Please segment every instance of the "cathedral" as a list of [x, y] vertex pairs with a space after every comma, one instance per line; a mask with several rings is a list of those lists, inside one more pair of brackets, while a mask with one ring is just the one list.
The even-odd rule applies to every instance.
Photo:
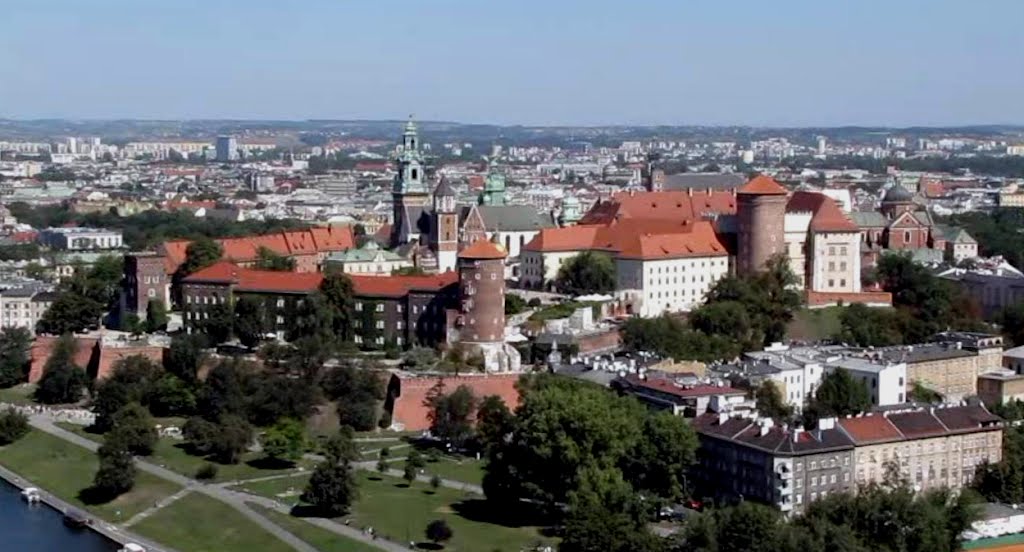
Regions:
[[427, 272], [445, 272], [455, 270], [459, 251], [480, 240], [490, 240], [502, 246], [513, 264], [517, 262], [521, 248], [543, 229], [575, 223], [581, 217], [579, 201], [567, 197], [558, 218], [550, 213], [540, 213], [531, 205], [511, 205], [506, 202], [506, 183], [504, 174], [492, 163], [486, 178], [484, 188], [476, 203], [470, 206], [458, 206], [456, 195], [448, 181], [442, 178], [431, 191], [425, 171], [425, 162], [416, 125], [411, 119], [405, 126], [396, 161], [396, 175], [392, 186], [393, 212], [389, 246]]

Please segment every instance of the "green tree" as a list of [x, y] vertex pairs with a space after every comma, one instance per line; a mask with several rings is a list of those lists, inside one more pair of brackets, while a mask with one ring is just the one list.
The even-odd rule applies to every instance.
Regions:
[[793, 414], [793, 410], [791, 406], [787, 404], [782, 394], [782, 392], [773, 380], [765, 380], [755, 391], [754, 396], [757, 411], [762, 415], [770, 417], [776, 420], [782, 421], [790, 419]]
[[260, 246], [257, 252], [257, 256], [256, 267], [262, 270], [279, 271], [290, 272], [295, 270], [295, 260], [289, 257], [277, 253], [266, 247]]
[[814, 398], [810, 400], [804, 411], [805, 422], [815, 422], [804, 424], [809, 427], [816, 424], [816, 420], [821, 417], [851, 415], [860, 413], [869, 409], [872, 403], [869, 391], [863, 381], [854, 379], [847, 370], [838, 369], [824, 375], [821, 382], [816, 391]]
[[726, 300], [715, 302], [710, 302], [691, 312], [690, 321], [692, 328], [708, 335], [723, 336], [740, 344], [743, 349], [747, 350], [760, 348], [762, 336], [758, 333], [755, 339], [754, 328], [747, 311], [747, 307], [742, 302], [731, 300]]
[[589, 552], [597, 550], [611, 552], [655, 552], [661, 550], [660, 540], [647, 529], [649, 514], [645, 505], [617, 471], [588, 468], [582, 476], [580, 488], [572, 492], [569, 498], [569, 512], [566, 517], [564, 537], [559, 547], [559, 552]]
[[113, 428], [112, 432], [117, 434], [115, 438], [134, 455], [147, 456], [152, 454], [159, 438], [153, 419], [147, 410], [138, 403], [132, 402], [120, 409], [113, 417]]
[[894, 309], [871, 308], [861, 304], [853, 304], [843, 309], [840, 315], [840, 333], [835, 337], [839, 341], [853, 345], [867, 347], [871, 346], [878, 347], [903, 344], [904, 327], [907, 323], [902, 312]]
[[32, 341], [32, 334], [25, 328], [9, 327], [0, 330], [0, 388], [7, 388], [21, 383], [25, 381], [29, 364], [29, 351]]
[[94, 478], [92, 490], [101, 501], [108, 501], [129, 491], [134, 487], [136, 471], [133, 456], [126, 443], [120, 441], [117, 434], [112, 434], [112, 438], [108, 438], [98, 450], [99, 466]]
[[283, 419], [305, 420], [312, 411], [317, 399], [313, 385], [305, 380], [280, 375], [263, 378], [253, 378], [248, 384], [249, 391], [245, 410], [250, 421], [259, 426], [270, 426]]
[[[342, 426], [337, 433], [330, 437], [324, 447], [324, 453], [326, 457], [334, 459], [337, 462], [355, 462], [360, 456], [360, 452], [354, 440], [355, 434], [351, 427], [347, 426]], [[381, 459], [387, 455], [381, 454]]]
[[606, 294], [615, 290], [615, 268], [611, 257], [605, 253], [585, 251], [567, 260], [559, 269], [555, 282], [556, 287], [559, 292], [571, 295]]
[[520, 296], [512, 293], [505, 293], [505, 303], [504, 310], [506, 315], [514, 315], [525, 311], [527, 307], [526, 300]]
[[166, 330], [169, 319], [166, 306], [162, 300], [155, 299], [149, 301], [147, 305], [145, 327], [145, 331], [151, 333]]
[[68, 291], [60, 294], [57, 298], [44, 313], [37, 323], [36, 330], [40, 333], [52, 335], [60, 335], [78, 332], [97, 327], [104, 312], [104, 304], [75, 292]]
[[37, 401], [44, 404], [66, 404], [78, 402], [82, 396], [83, 388], [86, 384], [88, 379], [84, 370], [74, 364], [74, 356], [77, 346], [74, 336], [68, 334], [60, 337], [44, 367], [44, 372], [33, 395]]
[[210, 370], [197, 396], [197, 409], [206, 418], [213, 421], [219, 420], [224, 416], [233, 414], [244, 417], [248, 400], [248, 394], [253, 376], [253, 368], [243, 361], [226, 359], [221, 361]]
[[490, 395], [482, 399], [476, 414], [476, 434], [480, 447], [485, 450], [498, 446], [513, 432], [515, 420], [513, 415], [500, 396]]
[[310, 505], [325, 517], [336, 517], [346, 513], [354, 500], [358, 497], [358, 489], [351, 465], [347, 462], [338, 460], [334, 458], [329, 458], [317, 465], [312, 474], [305, 490], [301, 497], [302, 501]]
[[356, 368], [348, 364], [343, 364], [333, 368], [325, 374], [321, 386], [328, 399], [337, 403], [337, 409], [340, 424], [350, 426], [357, 431], [368, 431], [375, 428], [379, 417], [379, 406], [385, 395], [385, 383], [376, 371]]
[[149, 397], [148, 407], [155, 416], [165, 417], [176, 416], [186, 416], [194, 412], [196, 407], [196, 397], [188, 384], [173, 374], [165, 373], [153, 384]]
[[444, 385], [442, 379], [428, 394], [424, 404], [428, 407], [428, 419], [430, 423], [431, 433], [438, 438], [458, 446], [465, 444], [473, 436], [473, 418], [478, 402], [471, 388], [464, 385], [460, 386], [450, 394], [444, 394]]
[[219, 303], [210, 306], [206, 311], [207, 317], [197, 322], [196, 326], [196, 330], [204, 335], [210, 344], [220, 344], [225, 342], [231, 338], [234, 323], [232, 307], [228, 304], [223, 303]]
[[679, 500], [688, 494], [686, 475], [696, 458], [698, 443], [696, 432], [681, 418], [666, 412], [649, 413], [643, 419], [641, 430], [643, 438], [635, 440], [632, 451], [619, 460], [625, 478], [637, 491], [671, 500]]
[[164, 366], [167, 372], [176, 376], [189, 385], [195, 384], [198, 380], [198, 371], [204, 356], [204, 351], [207, 346], [207, 338], [201, 334], [181, 334], [173, 337], [169, 348], [164, 357]]
[[12, 408], [9, 408], [0, 415], [0, 446], [6, 446], [20, 439], [29, 433], [30, 429], [29, 421], [27, 416]]
[[263, 437], [262, 442], [264, 453], [269, 457], [277, 460], [292, 461], [300, 458], [305, 448], [306, 441], [305, 430], [302, 423], [294, 419], [281, 419], [266, 431]]
[[242, 417], [233, 415], [228, 415], [223, 417], [216, 426], [217, 430], [215, 439], [209, 445], [210, 452], [215, 460], [223, 464], [236, 464], [240, 462], [242, 455], [253, 441], [254, 431], [253, 427]]
[[234, 333], [244, 346], [252, 348], [258, 345], [272, 329], [265, 304], [261, 298], [252, 296], [243, 296], [236, 301], [234, 307]]
[[353, 322], [354, 304], [352, 283], [346, 274], [338, 273], [327, 273], [324, 277], [319, 287], [319, 291], [331, 312], [331, 322], [334, 335], [339, 336], [344, 340], [350, 339], [353, 334]]
[[162, 373], [160, 367], [147, 358], [139, 355], [133, 355], [115, 363], [110, 376], [97, 385], [93, 402], [93, 411], [97, 416], [93, 427], [100, 432], [106, 432], [113, 428], [116, 414], [130, 403], [148, 404], [155, 383]]
[[430, 522], [425, 529], [425, 535], [427, 539], [436, 544], [441, 545], [449, 541], [454, 535], [452, 530], [446, 521], [438, 519]]
[[402, 477], [406, 482], [408, 486], [412, 485], [416, 478], [416, 469], [410, 462], [406, 461], [403, 467], [403, 473]]
[[180, 276], [186, 276], [206, 267], [214, 264], [222, 258], [224, 253], [222, 246], [217, 242], [207, 237], [200, 237], [189, 244], [186, 249], [186, 257], [179, 270]]

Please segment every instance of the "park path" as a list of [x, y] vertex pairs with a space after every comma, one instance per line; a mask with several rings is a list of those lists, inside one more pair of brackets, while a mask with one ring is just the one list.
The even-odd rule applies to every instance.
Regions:
[[186, 487], [170, 496], [163, 499], [153, 506], [143, 511], [138, 513], [127, 521], [123, 523], [123, 527], [129, 527], [143, 520], [163, 508], [175, 502], [186, 495], [192, 492], [193, 489]]
[[[136, 463], [139, 469], [153, 475], [180, 485], [188, 490], [199, 492], [226, 503], [265, 530], [300, 552], [319, 552], [318, 550], [252, 509], [245, 502], [258, 502], [252, 499], [253, 495], [237, 492], [215, 485], [207, 485], [145, 460], [136, 457]], [[358, 530], [326, 519], [314, 518], [296, 518], [302, 519], [341, 535], [354, 539], [388, 552], [405, 551], [409, 549], [388, 542], [374, 539]], [[50, 418], [42, 414], [33, 414], [30, 418], [30, 423], [33, 427], [86, 449], [95, 452], [99, 447], [98, 443], [56, 426]], [[291, 509], [272, 501], [281, 507], [274, 510], [289, 514]]]
[[[481, 486], [454, 480], [441, 478], [440, 481], [441, 486], [452, 489], [475, 494], [485, 495]], [[368, 460], [364, 461], [353, 462], [352, 466], [358, 469], [380, 473], [376, 465], [379, 460]], [[305, 453], [302, 458], [318, 462], [325, 460], [322, 455], [310, 453]], [[390, 469], [384, 474], [401, 478], [403, 475], [403, 470]], [[433, 476], [422, 475], [418, 475], [415, 481], [429, 483]], [[407, 457], [390, 457], [386, 460], [390, 463], [402, 461]]]

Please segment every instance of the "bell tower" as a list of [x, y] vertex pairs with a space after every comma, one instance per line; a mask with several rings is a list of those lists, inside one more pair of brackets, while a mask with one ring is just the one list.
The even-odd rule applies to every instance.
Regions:
[[391, 244], [395, 246], [410, 242], [418, 233], [415, 217], [428, 203], [429, 199], [425, 184], [424, 161], [420, 149], [420, 142], [416, 126], [411, 116], [404, 129], [396, 160], [397, 173], [394, 179], [392, 192], [393, 202], [393, 218]]

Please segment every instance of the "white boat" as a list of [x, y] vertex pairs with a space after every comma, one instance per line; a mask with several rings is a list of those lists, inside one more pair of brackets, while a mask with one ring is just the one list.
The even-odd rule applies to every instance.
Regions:
[[124, 545], [118, 552], [146, 552], [145, 548], [138, 544], [129, 542]]
[[27, 487], [21, 491], [21, 495], [24, 500], [29, 503], [38, 503], [41, 499], [41, 495], [39, 489], [34, 487]]

